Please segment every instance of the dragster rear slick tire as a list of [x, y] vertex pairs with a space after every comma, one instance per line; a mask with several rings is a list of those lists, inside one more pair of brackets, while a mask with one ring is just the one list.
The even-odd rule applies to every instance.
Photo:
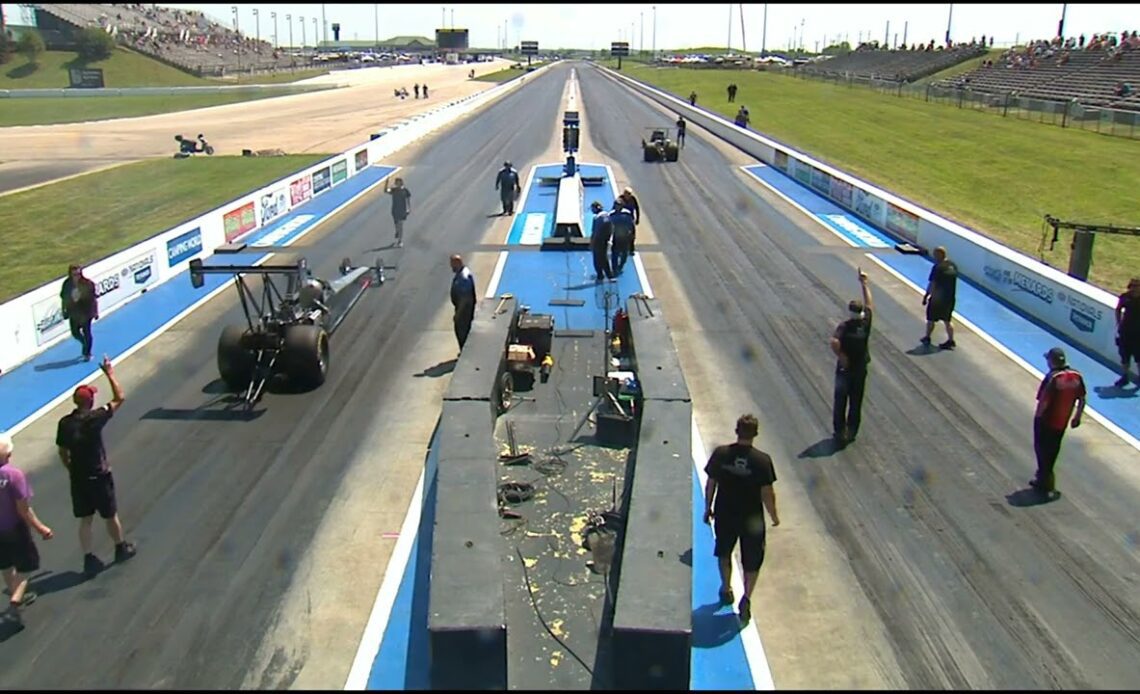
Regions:
[[245, 326], [230, 325], [225, 327], [218, 341], [217, 359], [220, 378], [231, 391], [242, 391], [248, 386], [253, 374], [254, 364], [254, 356], [242, 346], [242, 339], [247, 329]]
[[329, 363], [329, 335], [318, 325], [293, 325], [286, 330], [284, 343], [284, 356], [287, 375], [291, 382], [302, 388], [311, 389], [317, 388], [325, 382]]

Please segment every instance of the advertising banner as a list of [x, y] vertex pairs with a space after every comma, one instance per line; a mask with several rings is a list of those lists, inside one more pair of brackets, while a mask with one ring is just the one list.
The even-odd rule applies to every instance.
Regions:
[[245, 234], [257, 228], [257, 222], [254, 201], [249, 202], [227, 213], [223, 216], [226, 243], [231, 243]]
[[791, 165], [794, 174], [794, 178], [802, 184], [810, 186], [811, 182], [811, 166], [800, 161], [793, 159], [791, 161]]
[[290, 183], [290, 192], [291, 206], [295, 207], [303, 203], [312, 197], [312, 183], [310, 175], [306, 174], [300, 178], [295, 180]]
[[849, 209], [853, 208], [853, 185], [835, 177], [830, 177], [830, 189], [829, 196], [835, 201], [842, 206]]
[[282, 187], [263, 194], [260, 199], [261, 221], [261, 227], [265, 226], [284, 214], [288, 211], [288, 204], [286, 188]]
[[331, 169], [331, 184], [334, 186], [345, 181], [348, 177], [347, 172], [347, 160], [342, 159], [333, 163]]
[[369, 166], [368, 157], [368, 151], [366, 148], [360, 150], [355, 153], [355, 171], [358, 173]]
[[811, 167], [811, 187], [816, 190], [826, 195], [830, 194], [830, 182], [831, 176], [815, 167]]
[[917, 216], [892, 204], [888, 204], [887, 208], [885, 224], [888, 230], [895, 232], [908, 242], [917, 244], [919, 221]]
[[885, 226], [886, 222], [886, 204], [878, 197], [870, 194], [859, 188], [854, 189], [854, 209], [860, 216], [874, 224], [881, 226]]
[[775, 166], [782, 171], [787, 172], [788, 166], [788, 157], [787, 153], [781, 150], [775, 150], [774, 162]]
[[93, 278], [95, 284], [100, 314], [104, 314], [117, 305], [123, 302], [157, 282], [158, 274], [155, 264], [156, 253], [152, 250], [137, 255], [105, 273]]
[[311, 176], [312, 180], [312, 195], [318, 195], [331, 187], [330, 176], [330, 170], [328, 166], [313, 172]]
[[201, 228], [196, 226], [195, 228], [167, 241], [166, 246], [167, 251], [168, 267], [173, 267], [182, 262], [191, 259], [201, 251], [203, 246]]
[[57, 294], [34, 303], [32, 307], [33, 320], [35, 325], [35, 336], [37, 345], [43, 345], [59, 336], [67, 333], [70, 329], [63, 316], [61, 300]]

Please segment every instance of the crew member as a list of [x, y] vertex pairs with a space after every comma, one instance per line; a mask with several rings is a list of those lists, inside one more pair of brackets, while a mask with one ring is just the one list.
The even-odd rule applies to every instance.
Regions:
[[70, 265], [67, 277], [64, 281], [61, 290], [62, 313], [65, 319], [69, 321], [71, 334], [82, 346], [82, 358], [86, 361], [91, 361], [93, 338], [91, 327], [93, 322], [99, 318], [98, 301], [95, 284], [84, 275], [82, 265]]
[[414, 97], [415, 99], [419, 99], [420, 95], [420, 86], [417, 82], [415, 85], [414, 83]]
[[683, 116], [679, 116], [676, 124], [678, 135], [678, 144], [682, 149], [684, 146], [687, 124]]
[[424, 99], [428, 99], [428, 87], [425, 83], [422, 87], [422, 94]]
[[734, 598], [731, 586], [732, 565], [731, 560], [736, 543], [740, 543], [741, 563], [744, 574], [744, 593], [738, 607], [741, 622], [747, 623], [750, 618], [750, 599], [765, 557], [766, 537], [765, 507], [771, 516], [773, 527], [780, 525], [773, 485], [777, 480], [771, 455], [752, 446], [758, 431], [758, 421], [752, 414], [745, 414], [736, 421], [736, 443], [716, 447], [705, 468], [708, 478], [706, 483], [704, 521], [707, 525], [714, 517], [715, 555], [718, 560], [721, 583], [719, 594], [721, 604], [731, 604]]
[[6, 433], [0, 433], [0, 567], [9, 595], [9, 617], [19, 621], [21, 608], [31, 604], [37, 597], [35, 592], [28, 590], [29, 574], [40, 569], [40, 556], [31, 532], [35, 530], [45, 541], [53, 538], [53, 531], [39, 520], [30, 504], [32, 489], [23, 471], [10, 463], [15, 446], [12, 437]]
[[453, 272], [453, 277], [451, 285], [450, 296], [454, 309], [454, 328], [460, 351], [462, 351], [469, 334], [474, 317], [476, 298], [475, 280], [473, 274], [465, 265], [461, 256], [457, 254], [450, 257], [450, 265]]
[[749, 113], [745, 106], [741, 106], [738, 111], [735, 117], [735, 124], [740, 127], [747, 128], [751, 119]]
[[395, 244], [397, 248], [402, 247], [403, 233], [403, 224], [410, 213], [410, 203], [411, 193], [405, 186], [402, 178], [394, 178], [393, 186], [389, 187], [388, 179], [385, 179], [385, 192], [391, 196], [392, 200], [391, 213], [394, 221], [395, 231]]
[[873, 301], [866, 274], [859, 268], [858, 275], [862, 293], [862, 301], [853, 300], [848, 303], [849, 318], [838, 325], [830, 340], [831, 348], [837, 358], [835, 378], [833, 416], [833, 437], [837, 444], [844, 446], [855, 440], [861, 421], [861, 410], [870, 360], [869, 344], [873, 315]]
[[631, 255], [635, 253], [636, 231], [636, 227], [640, 224], [640, 206], [638, 200], [631, 187], [625, 187], [619, 198], [624, 206], [633, 213], [634, 221], [633, 232], [630, 239], [629, 252]]
[[522, 192], [518, 173], [512, 166], [511, 161], [505, 161], [503, 167], [496, 176], [495, 187], [499, 192], [503, 211], [502, 215], [513, 215], [515, 199]]
[[1056, 490], [1054, 470], [1067, 424], [1076, 429], [1080, 424], [1086, 402], [1086, 390], [1082, 375], [1076, 370], [1067, 365], [1066, 354], [1062, 348], [1054, 347], [1045, 354], [1049, 370], [1038, 389], [1034, 425], [1034, 447], [1037, 463], [1037, 474], [1029, 484], [1043, 494], [1050, 495]]
[[109, 358], [105, 357], [100, 367], [108, 379], [112, 390], [112, 400], [99, 408], [94, 406], [96, 387], [83, 384], [75, 389], [72, 399], [77, 409], [62, 418], [58, 424], [56, 442], [61, 461], [69, 473], [73, 515], [80, 520], [79, 538], [84, 557], [84, 573], [89, 578], [94, 576], [106, 566], [93, 552], [92, 526], [95, 512], [100, 515], [115, 546], [115, 562], [123, 562], [136, 554], [136, 547], [131, 543], [126, 541], [118, 513], [113, 475], [107, 460], [102, 434], [104, 428], [124, 401], [123, 391], [115, 375]]
[[695, 106], [697, 102], [697, 93], [694, 91], [692, 91], [689, 96], [690, 105]]
[[735, 102], [735, 98], [737, 93], [738, 88], [735, 83], [731, 83], [727, 88], [728, 102]]
[[595, 280], [600, 282], [604, 279], [612, 279], [614, 275], [608, 254], [610, 240], [612, 233], [612, 225], [609, 219], [609, 215], [604, 211], [603, 206], [600, 201], [593, 201], [591, 205], [591, 210], [594, 214], [591, 230], [590, 244], [595, 272]]
[[1140, 277], [1131, 278], [1126, 291], [1120, 295], [1115, 312], [1117, 331], [1116, 341], [1119, 351], [1122, 367], [1122, 377], [1114, 383], [1118, 387], [1122, 387], [1128, 384], [1130, 377], [1130, 362], [1134, 359], [1140, 369]]
[[621, 275], [629, 255], [634, 233], [634, 216], [619, 197], [614, 203], [613, 209], [609, 216], [609, 220], [612, 227], [611, 265], [614, 276]]
[[933, 250], [934, 263], [928, 279], [928, 285], [922, 301], [926, 309], [926, 331], [921, 343], [925, 346], [931, 345], [931, 336], [936, 323], [941, 321], [946, 329], [948, 340], [938, 345], [940, 349], [952, 350], [956, 347], [952, 317], [955, 306], [958, 271], [956, 264], [948, 259], [946, 248], [939, 246]]

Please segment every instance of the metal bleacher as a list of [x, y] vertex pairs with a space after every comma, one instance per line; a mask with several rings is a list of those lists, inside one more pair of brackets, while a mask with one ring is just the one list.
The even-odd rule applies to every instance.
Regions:
[[826, 77], [850, 77], [911, 82], [976, 57], [985, 53], [985, 48], [979, 45], [957, 47], [947, 50], [873, 50], [862, 49], [818, 63], [800, 68], [801, 72]]

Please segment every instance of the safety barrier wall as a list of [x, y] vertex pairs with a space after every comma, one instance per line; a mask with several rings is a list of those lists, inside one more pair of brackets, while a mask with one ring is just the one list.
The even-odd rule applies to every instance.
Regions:
[[338, 84], [315, 84], [301, 85], [293, 83], [266, 85], [227, 85], [205, 86], [120, 88], [56, 88], [34, 89], [0, 89], [0, 99], [11, 98], [58, 98], [63, 97], [74, 98], [136, 96], [173, 96], [185, 94], [217, 94], [241, 92], [305, 92], [322, 91], [342, 86]]
[[[121, 251], [87, 265], [85, 274], [96, 283], [101, 317], [106, 315], [187, 269], [190, 259], [209, 257], [218, 245], [237, 241], [275, 221], [301, 205], [335, 187], [384, 158], [526, 83], [518, 78], [475, 94], [453, 100], [372, 135], [373, 139], [274, 182]], [[8, 371], [68, 337], [69, 327], [63, 318], [60, 297], [63, 276], [0, 305], [0, 371]], [[262, 242], [271, 245], [278, 234], [284, 238], [290, 230], [288, 223]], [[546, 68], [541, 68], [529, 74], [531, 79]]]
[[765, 163], [776, 168], [835, 203], [899, 239], [927, 251], [938, 246], [946, 247], [962, 275], [1004, 302], [1060, 334], [1108, 363], [1117, 363], [1114, 312], [1116, 297], [965, 227], [771, 139], [735, 125], [724, 118], [632, 78], [598, 66], [605, 74], [636, 90]]

